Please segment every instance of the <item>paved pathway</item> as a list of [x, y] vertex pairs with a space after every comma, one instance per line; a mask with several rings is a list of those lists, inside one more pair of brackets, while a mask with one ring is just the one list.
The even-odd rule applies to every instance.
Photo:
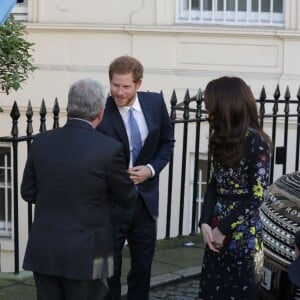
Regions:
[[150, 296], [149, 300], [198, 300], [198, 296], [197, 295], [198, 293], [199, 279], [194, 277], [193, 278], [189, 278], [175, 282], [169, 284], [156, 287], [151, 289]]
[[[151, 290], [151, 297], [149, 300], [197, 300], [198, 283], [197, 280], [191, 282], [186, 278], [195, 278], [200, 274], [203, 248], [202, 238], [198, 235], [194, 237], [173, 238], [168, 240], [161, 240], [157, 241], [156, 251], [152, 267]], [[21, 271], [20, 274], [8, 273], [0, 273], [0, 300], [36, 300], [36, 291], [31, 271]], [[126, 294], [127, 286], [125, 285], [126, 281], [126, 277], [130, 267], [130, 261], [129, 256], [126, 252], [125, 249], [122, 274], [122, 285], [123, 295]]]

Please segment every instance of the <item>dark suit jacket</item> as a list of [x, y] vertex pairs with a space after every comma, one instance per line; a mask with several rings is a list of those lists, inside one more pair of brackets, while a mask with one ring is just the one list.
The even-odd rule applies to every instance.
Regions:
[[25, 201], [35, 204], [35, 215], [29, 238], [23, 265], [23, 268], [44, 274], [74, 279], [94, 279], [112, 276], [113, 268], [112, 228], [111, 219], [111, 196], [121, 205], [128, 207], [134, 202], [137, 196], [137, 190], [128, 176], [124, 156], [123, 148], [121, 144], [93, 129], [91, 125], [81, 120], [72, 119], [67, 122], [65, 127], [41, 133], [34, 139], [25, 168], [21, 189], [21, 193]]
[[[146, 120], [149, 132], [148, 136], [141, 150], [136, 162], [136, 165], [142, 165], [151, 164], [155, 171], [156, 176], [138, 185], [139, 194], [143, 199], [152, 217], [156, 220], [158, 216], [159, 184], [159, 174], [169, 161], [173, 150], [174, 144], [173, 130], [164, 100], [161, 94], [148, 92], [138, 92], [138, 96], [141, 107]], [[97, 128], [98, 130], [120, 142], [123, 144], [126, 157], [127, 166], [129, 166], [130, 156], [129, 142], [122, 117], [112, 97], [109, 97], [107, 101], [103, 120]]]

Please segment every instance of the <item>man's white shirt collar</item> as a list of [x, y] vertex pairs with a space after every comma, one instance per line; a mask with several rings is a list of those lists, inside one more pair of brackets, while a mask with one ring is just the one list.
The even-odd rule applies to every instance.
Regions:
[[128, 112], [131, 107], [135, 109], [133, 110], [139, 111], [137, 112], [142, 112], [142, 111], [139, 101], [137, 94], [136, 97], [132, 106], [128, 106], [118, 107], [119, 111], [123, 118], [128, 114]]

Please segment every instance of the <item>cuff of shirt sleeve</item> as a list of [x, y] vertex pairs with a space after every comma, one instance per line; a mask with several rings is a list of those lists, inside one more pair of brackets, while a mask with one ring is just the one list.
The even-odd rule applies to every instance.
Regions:
[[147, 164], [147, 168], [148, 166], [151, 172], [151, 177], [152, 179], [155, 175], [155, 171], [153, 167], [149, 164]]

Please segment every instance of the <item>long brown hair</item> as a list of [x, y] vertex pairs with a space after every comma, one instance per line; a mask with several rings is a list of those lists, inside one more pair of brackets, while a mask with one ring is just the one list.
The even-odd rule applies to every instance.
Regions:
[[271, 146], [270, 138], [259, 128], [258, 112], [255, 99], [248, 85], [241, 79], [237, 77], [228, 77], [226, 76], [210, 81], [207, 86], [204, 95], [204, 101], [209, 114], [209, 119], [213, 129], [209, 144], [209, 153], [214, 155], [218, 160], [226, 166], [231, 167], [238, 164], [243, 154], [243, 142], [245, 138], [246, 132], [249, 127], [255, 128], [266, 142]]

